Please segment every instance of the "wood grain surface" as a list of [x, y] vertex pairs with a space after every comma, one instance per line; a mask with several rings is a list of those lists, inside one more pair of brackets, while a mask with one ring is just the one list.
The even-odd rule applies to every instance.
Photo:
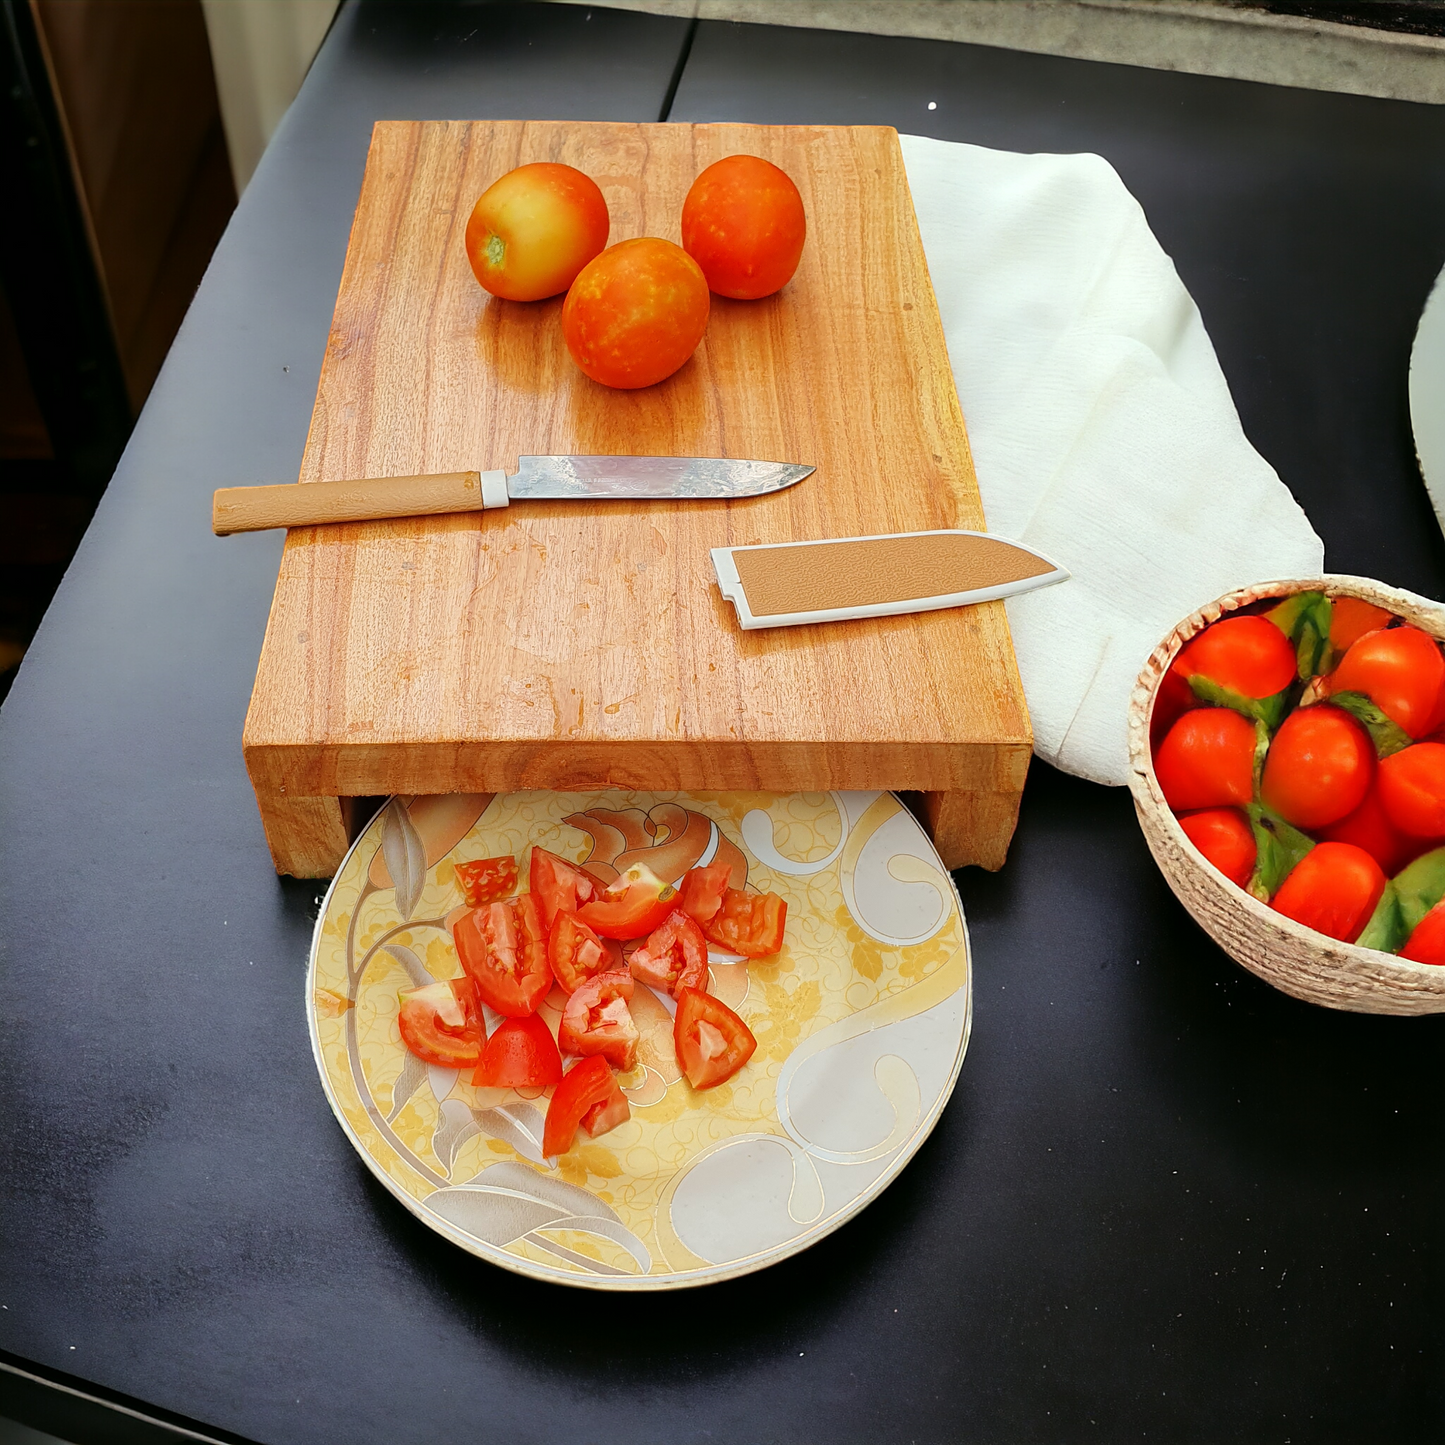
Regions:
[[[969, 449], [896, 137], [891, 128], [514, 122], [380, 122], [374, 130], [300, 481], [506, 468], [528, 453], [714, 455], [812, 463], [815, 475], [773, 496], [725, 503], [519, 503], [497, 512], [297, 529], [288, 536], [245, 731], [244, 750], [279, 870], [305, 875], [329, 874], [339, 861], [333, 842], [320, 848], [311, 804], [293, 842], [289, 818], [296, 798], [584, 787], [957, 790], [1016, 799], [1032, 740], [1002, 605], [744, 634], [712, 577], [709, 547], [984, 525]], [[646, 234], [678, 240], [682, 198], [702, 167], [737, 151], [765, 155], [795, 178], [810, 230], [798, 275], [778, 296], [750, 303], [714, 297], [707, 336], [691, 361], [661, 385], [626, 393], [593, 384], [572, 365], [559, 330], [560, 300], [514, 304], [489, 297], [472, 278], [461, 238], [473, 201], [497, 177], [524, 161], [563, 160], [595, 177], [611, 208], [611, 242]], [[978, 819], [1013, 815], [997, 806], [935, 808], [937, 816], [976, 820], [939, 843], [948, 863], [1001, 862], [1008, 835], [970, 838]]]

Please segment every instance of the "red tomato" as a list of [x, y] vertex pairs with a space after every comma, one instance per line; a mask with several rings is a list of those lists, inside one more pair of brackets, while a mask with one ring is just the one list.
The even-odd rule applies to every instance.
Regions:
[[1421, 738], [1438, 725], [1445, 674], [1445, 658], [1435, 640], [1415, 627], [1404, 626], [1367, 633], [1350, 647], [1328, 682], [1331, 694], [1350, 691], [1364, 693], [1412, 738]]
[[721, 908], [705, 925], [703, 931], [707, 939], [729, 952], [752, 958], [769, 956], [778, 952], [782, 946], [788, 904], [774, 893], [758, 894], [728, 887]]
[[472, 1079], [473, 1086], [514, 1088], [543, 1087], [558, 1083], [562, 1078], [561, 1057], [551, 1031], [539, 1016], [534, 1014], [524, 1017], [504, 1019], [487, 1041]]
[[1356, 598], [1342, 596], [1333, 599], [1329, 640], [1332, 648], [1341, 655], [1366, 633], [1385, 627], [1393, 615], [1385, 609]]
[[697, 989], [687, 988], [679, 993], [674, 1021], [674, 1042], [677, 1058], [690, 1084], [696, 1089], [711, 1088], [731, 1077], [746, 1063], [756, 1049], [756, 1039], [743, 1020], [716, 997]]
[[720, 909], [724, 895], [730, 885], [732, 865], [726, 862], [691, 868], [682, 881], [680, 888], [681, 895], [679, 907], [699, 924], [707, 923]]
[[752, 155], [733, 155], [710, 165], [697, 176], [684, 202], [681, 224], [683, 247], [699, 264], [712, 291], [730, 298], [748, 300], [769, 296], [783, 287], [794, 275], [806, 240], [806, 218], [800, 194], [792, 179], [774, 164]]
[[677, 245], [649, 237], [626, 241], [607, 249], [581, 271], [568, 293], [562, 312], [563, 337], [576, 364], [590, 379], [614, 388], [635, 389], [652, 385], [672, 375], [694, 354], [706, 328], [710, 304], [707, 283], [698, 264]]
[[518, 871], [516, 860], [508, 856], [482, 859], [457, 864], [454, 871], [461, 886], [467, 906], [474, 908], [493, 901], [511, 896], [516, 890]]
[[1250, 615], [1220, 619], [1190, 641], [1181, 652], [1173, 665], [1185, 679], [1198, 674], [1246, 697], [1256, 699], [1274, 696], [1295, 680], [1297, 669], [1296, 651], [1280, 628], [1264, 616]]
[[1157, 689], [1150, 719], [1150, 747], [1156, 753], [1164, 737], [1184, 713], [1203, 706], [1186, 679], [1178, 671], [1177, 662], [1169, 668]]
[[1375, 748], [1367, 732], [1354, 718], [1335, 706], [1315, 705], [1295, 711], [1286, 718], [1273, 739], [1263, 768], [1261, 799], [1295, 827], [1308, 830], [1322, 828], [1343, 819], [1361, 805], [1369, 789], [1375, 770]]
[[579, 919], [602, 937], [623, 940], [643, 937], [657, 928], [676, 905], [677, 889], [657, 878], [645, 864], [637, 863], [626, 869], [600, 896], [578, 910]]
[[1445, 836], [1445, 743], [1421, 742], [1405, 748], [1379, 763], [1379, 791], [1384, 810], [1391, 823], [1402, 832], [1417, 838], [1433, 838]]
[[635, 989], [632, 975], [624, 970], [597, 975], [583, 983], [568, 999], [559, 1030], [559, 1042], [563, 1052], [585, 1055], [603, 1055], [625, 1073], [635, 1066], [639, 1034], [626, 1003]]
[[602, 191], [590, 177], [568, 165], [542, 162], [519, 166], [495, 182], [477, 201], [465, 230], [465, 249], [479, 284], [496, 296], [515, 301], [534, 301], [565, 292], [583, 267], [604, 249], [611, 224]]
[[[649, 937], [644, 945], [629, 956], [628, 963], [632, 976], [676, 997], [685, 986], [706, 991], [708, 979], [708, 960], [706, 940], [694, 919], [677, 907]], [[730, 872], [730, 865], [723, 864], [724, 871]]]
[[1190, 814], [1179, 819], [1181, 828], [1207, 860], [1231, 881], [1242, 887], [1247, 885], [1253, 873], [1257, 849], [1253, 833], [1243, 813], [1233, 808], [1218, 808]]
[[1426, 964], [1445, 966], [1445, 901], [1430, 909], [1419, 922], [1404, 946], [1399, 951], [1399, 957]]
[[552, 986], [553, 976], [547, 960], [546, 937], [536, 897], [528, 892], [515, 899], [494, 902], [465, 914], [453, 927], [454, 940], [464, 969], [473, 981], [482, 1000], [501, 1015], [519, 1017], [534, 1013]]
[[1227, 805], [1243, 806], [1252, 801], [1256, 732], [1253, 724], [1231, 709], [1210, 706], [1185, 713], [1166, 735], [1155, 756], [1155, 772], [1167, 802], [1176, 813]]
[[1377, 772], [1376, 781], [1359, 807], [1342, 820], [1325, 828], [1321, 834], [1321, 840], [1354, 844], [1375, 858], [1387, 876], [1392, 877], [1423, 850], [1422, 841], [1403, 834], [1391, 823], [1381, 801], [1379, 781], [1382, 774]]
[[581, 1127], [589, 1136], [595, 1138], [608, 1132], [630, 1118], [630, 1106], [615, 1077], [609, 1074], [611, 1092], [605, 1099], [595, 1104], [582, 1116]]
[[398, 1020], [401, 1037], [407, 1048], [426, 1063], [449, 1068], [469, 1067], [477, 1063], [485, 1038], [485, 1028], [471, 979], [464, 977], [402, 992]]
[[1288, 875], [1270, 903], [1277, 911], [1323, 934], [1342, 941], [1353, 942], [1370, 919], [1387, 883], [1377, 861], [1362, 849], [1346, 843], [1325, 842], [1314, 847]]
[[550, 931], [560, 910], [575, 912], [579, 905], [601, 894], [602, 886], [598, 880], [570, 863], [544, 849], [533, 846], [529, 865], [529, 883], [531, 891], [537, 896], [542, 909], [545, 925]]
[[564, 991], [572, 993], [590, 978], [622, 966], [617, 955], [585, 924], [572, 912], [564, 910], [558, 914], [549, 934], [548, 957], [555, 978]]
[[542, 1152], [546, 1157], [555, 1157], [565, 1153], [572, 1147], [579, 1124], [596, 1108], [610, 1103], [618, 1087], [605, 1058], [594, 1056], [582, 1060], [567, 1072], [553, 1092], [545, 1119]]

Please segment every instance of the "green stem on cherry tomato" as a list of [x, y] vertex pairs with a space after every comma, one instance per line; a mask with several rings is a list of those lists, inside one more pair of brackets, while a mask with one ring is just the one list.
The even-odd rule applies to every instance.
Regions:
[[1294, 684], [1274, 695], [1257, 699], [1248, 697], [1199, 673], [1195, 673], [1187, 679], [1195, 697], [1210, 705], [1228, 707], [1252, 721], [1263, 722], [1272, 732], [1279, 726], [1288, 712], [1298, 685]]
[[1413, 740], [1408, 733], [1384, 713], [1374, 701], [1363, 692], [1343, 691], [1330, 697], [1329, 701], [1355, 717], [1368, 731], [1375, 745], [1378, 758], [1384, 759], [1410, 746]]
[[1262, 902], [1269, 902], [1290, 872], [1315, 845], [1313, 840], [1257, 800], [1246, 808], [1256, 845], [1256, 865], [1247, 890]]
[[1318, 591], [1294, 594], [1264, 614], [1271, 621], [1295, 644], [1298, 662], [1298, 676], [1305, 681], [1325, 670], [1332, 617], [1332, 603], [1326, 595]]

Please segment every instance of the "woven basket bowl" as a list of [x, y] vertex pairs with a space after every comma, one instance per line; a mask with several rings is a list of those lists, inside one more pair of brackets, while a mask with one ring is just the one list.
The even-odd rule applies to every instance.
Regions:
[[1405, 1015], [1445, 1012], [1445, 968], [1417, 963], [1388, 954], [1332, 940], [1281, 915], [1225, 878], [1190, 842], [1168, 806], [1155, 775], [1149, 741], [1151, 716], [1158, 687], [1180, 649], [1211, 622], [1253, 602], [1309, 590], [1359, 598], [1387, 609], [1440, 640], [1445, 641], [1445, 605], [1365, 579], [1346, 575], [1264, 582], [1229, 593], [1186, 618], [1156, 648], [1141, 671], [1129, 704], [1130, 787], [1144, 836], [1167, 882], [1191, 915], [1232, 958], [1279, 989], [1305, 1001], [1354, 1012]]

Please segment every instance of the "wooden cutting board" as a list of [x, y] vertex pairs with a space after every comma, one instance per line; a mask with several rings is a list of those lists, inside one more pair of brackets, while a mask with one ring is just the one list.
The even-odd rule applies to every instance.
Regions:
[[[746, 634], [715, 586], [710, 546], [984, 525], [970, 452], [895, 132], [891, 128], [539, 122], [381, 122], [375, 127], [299, 479], [308, 481], [516, 466], [520, 453], [613, 453], [743, 457], [813, 463], [815, 475], [782, 493], [731, 503], [520, 503], [499, 512], [294, 529], [286, 542], [243, 744], [277, 869], [304, 877], [333, 873], [347, 844], [346, 797], [616, 786], [650, 789], [914, 789], [947, 863], [1000, 866], [1014, 824], [1032, 739], [1002, 605]], [[563, 160], [596, 178], [611, 208], [611, 242], [648, 234], [678, 240], [681, 205], [693, 177], [714, 160], [739, 151], [767, 156], [797, 181], [808, 216], [808, 240], [797, 276], [778, 296], [749, 303], [714, 297], [707, 335], [693, 359], [667, 382], [636, 392], [606, 390], [573, 366], [560, 333], [561, 299], [524, 305], [491, 298], [474, 281], [463, 250], [463, 229], [477, 195], [524, 161]]]

